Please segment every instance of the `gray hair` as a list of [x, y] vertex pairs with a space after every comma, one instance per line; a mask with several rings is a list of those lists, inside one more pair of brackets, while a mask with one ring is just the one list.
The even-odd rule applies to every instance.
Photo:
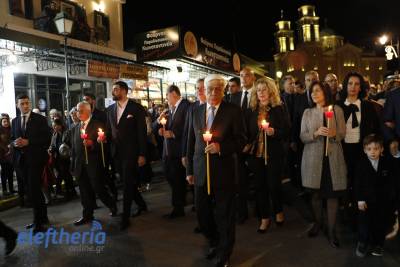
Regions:
[[84, 101], [82, 101], [78, 103], [76, 107], [76, 109], [79, 109], [79, 106], [83, 106], [88, 110], [91, 112], [91, 106], [88, 102]]

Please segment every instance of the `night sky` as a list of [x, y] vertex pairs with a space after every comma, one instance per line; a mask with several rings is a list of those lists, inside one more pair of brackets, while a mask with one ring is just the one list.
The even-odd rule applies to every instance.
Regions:
[[400, 0], [349, 0], [345, 1], [325, 0], [316, 1], [282, 0], [277, 1], [263, 0], [234, 0], [230, 1], [222, 0], [183, 1], [185, 2], [169, 1], [158, 2], [142, 0], [139, 6], [136, 1], [128, 0], [124, 7], [124, 37], [125, 49], [131, 49], [134, 45], [133, 35], [137, 33], [177, 25], [187, 26], [194, 31], [202, 34], [206, 37], [229, 48], [237, 49], [238, 51], [259, 61], [272, 61], [272, 56], [275, 50], [274, 41], [275, 24], [280, 18], [280, 9], [284, 9], [284, 18], [292, 22], [292, 29], [295, 29], [295, 22], [299, 18], [297, 8], [304, 4], [312, 4], [316, 6], [316, 12], [320, 19], [320, 28], [324, 28], [326, 19], [328, 27], [334, 30], [336, 34], [344, 36], [345, 40], [361, 47], [377, 51], [383, 54], [383, 49], [376, 44], [377, 37], [384, 32], [392, 32], [396, 38], [400, 35]]

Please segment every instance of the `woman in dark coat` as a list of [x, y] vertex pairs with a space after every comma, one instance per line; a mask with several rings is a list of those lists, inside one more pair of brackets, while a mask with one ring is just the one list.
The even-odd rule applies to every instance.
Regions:
[[[282, 166], [282, 162], [284, 158], [284, 152], [283, 141], [288, 135], [290, 126], [287, 112], [281, 101], [278, 90], [273, 80], [262, 78], [255, 82], [256, 91], [251, 92], [258, 97], [251, 97], [250, 108], [246, 115], [249, 143], [245, 148], [245, 152], [251, 154], [248, 161], [250, 169], [254, 172], [256, 181], [256, 198], [257, 212], [261, 222], [257, 232], [264, 234], [270, 225], [270, 215], [275, 216], [275, 220], [278, 225], [282, 225], [284, 221], [282, 198], [282, 185], [281, 180]], [[266, 131], [267, 139], [267, 146], [265, 146], [264, 139], [264, 130], [260, 127], [263, 120], [269, 123], [269, 127]], [[265, 148], [267, 151], [267, 165], [265, 159]]]
[[[357, 207], [355, 200], [354, 201], [353, 186], [355, 173], [355, 167], [363, 154], [363, 147], [362, 143], [364, 138], [365, 137], [371, 134], [380, 134], [380, 122], [378, 114], [375, 109], [373, 103], [365, 99], [367, 91], [367, 84], [364, 79], [363, 76], [356, 72], [350, 72], [345, 76], [343, 83], [343, 94], [344, 100], [339, 104], [343, 110], [346, 126], [346, 134], [343, 140], [343, 150], [347, 166], [348, 186], [348, 195], [345, 204], [346, 211], [349, 211], [349, 204], [352, 203], [352, 207]], [[353, 218], [353, 222], [355, 226], [355, 215], [358, 210], [353, 210], [351, 213]]]

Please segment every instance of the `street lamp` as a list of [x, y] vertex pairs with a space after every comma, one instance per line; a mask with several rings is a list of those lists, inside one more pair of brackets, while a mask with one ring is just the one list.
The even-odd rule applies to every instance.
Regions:
[[398, 58], [400, 50], [399, 43], [399, 39], [397, 39], [397, 43], [395, 44], [393, 44], [391, 36], [390, 39], [390, 44], [391, 45], [387, 44], [390, 38], [385, 34], [380, 37], [379, 38], [379, 42], [380, 44], [385, 46], [386, 57], [388, 61], [393, 59], [393, 57]]
[[64, 12], [60, 12], [54, 17], [54, 22], [57, 28], [58, 33], [64, 36], [64, 46], [65, 64], [65, 68], [66, 90], [66, 103], [67, 109], [69, 112], [70, 108], [70, 104], [69, 83], [69, 74], [68, 70], [67, 49], [67, 38], [71, 33], [72, 32], [73, 20], [69, 18], [69, 16]]

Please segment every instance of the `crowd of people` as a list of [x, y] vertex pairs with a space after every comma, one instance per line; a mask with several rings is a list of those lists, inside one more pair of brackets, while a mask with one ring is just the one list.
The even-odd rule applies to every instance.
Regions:
[[[162, 159], [165, 177], [171, 188], [171, 211], [163, 217], [169, 220], [185, 216], [186, 194], [192, 190], [198, 225], [195, 230], [205, 236], [209, 245], [206, 257], [215, 260], [216, 266], [227, 266], [234, 247], [236, 224], [244, 224], [249, 217], [249, 196], [254, 190], [255, 208], [259, 221], [257, 232], [265, 235], [273, 222], [281, 228], [285, 223], [283, 186], [290, 185], [292, 194], [290, 198], [309, 225], [308, 236], [315, 237], [323, 230], [333, 248], [341, 247], [337, 226], [337, 217], [340, 210], [345, 224], [358, 233], [357, 256], [364, 257], [371, 247], [371, 255], [382, 256], [385, 237], [392, 230], [399, 214], [400, 202], [400, 154], [399, 150], [400, 126], [400, 75], [390, 76], [384, 85], [383, 93], [377, 93], [363, 76], [355, 72], [348, 73], [340, 86], [336, 74], [328, 73], [322, 81], [316, 71], [308, 71], [303, 82], [290, 75], [282, 77], [279, 84], [268, 78], [256, 78], [252, 70], [246, 67], [240, 71], [240, 78], [233, 78], [227, 81], [220, 75], [212, 74], [196, 82], [196, 101], [192, 103], [182, 97], [179, 87], [172, 85], [167, 88], [167, 105], [151, 105], [147, 110], [128, 96], [128, 86], [122, 81], [115, 81], [112, 92], [115, 103], [103, 111], [96, 108], [94, 95], [86, 94], [65, 120], [60, 112], [50, 112], [51, 130], [45, 117], [32, 112], [29, 97], [25, 95], [18, 96], [16, 104], [21, 114], [11, 122], [5, 114], [1, 119], [1, 172], [3, 191], [13, 193], [13, 171], [15, 167], [21, 205], [25, 205], [25, 194], [34, 209], [33, 223], [26, 226], [40, 233], [48, 222], [46, 206], [55, 183], [55, 195], [63, 194], [68, 200], [78, 195], [75, 186], [77, 182], [83, 210], [82, 217], [73, 223], [77, 226], [93, 221], [97, 197], [109, 208], [111, 216], [117, 216], [118, 191], [115, 183], [117, 174], [122, 182], [123, 200], [120, 228], [124, 230], [130, 226], [130, 217], [138, 216], [149, 209], [139, 190], [141, 184], [150, 184], [152, 175], [150, 161]], [[137, 204], [137, 212], [131, 213], [132, 200]], [[51, 173], [56, 173], [54, 182]]]

